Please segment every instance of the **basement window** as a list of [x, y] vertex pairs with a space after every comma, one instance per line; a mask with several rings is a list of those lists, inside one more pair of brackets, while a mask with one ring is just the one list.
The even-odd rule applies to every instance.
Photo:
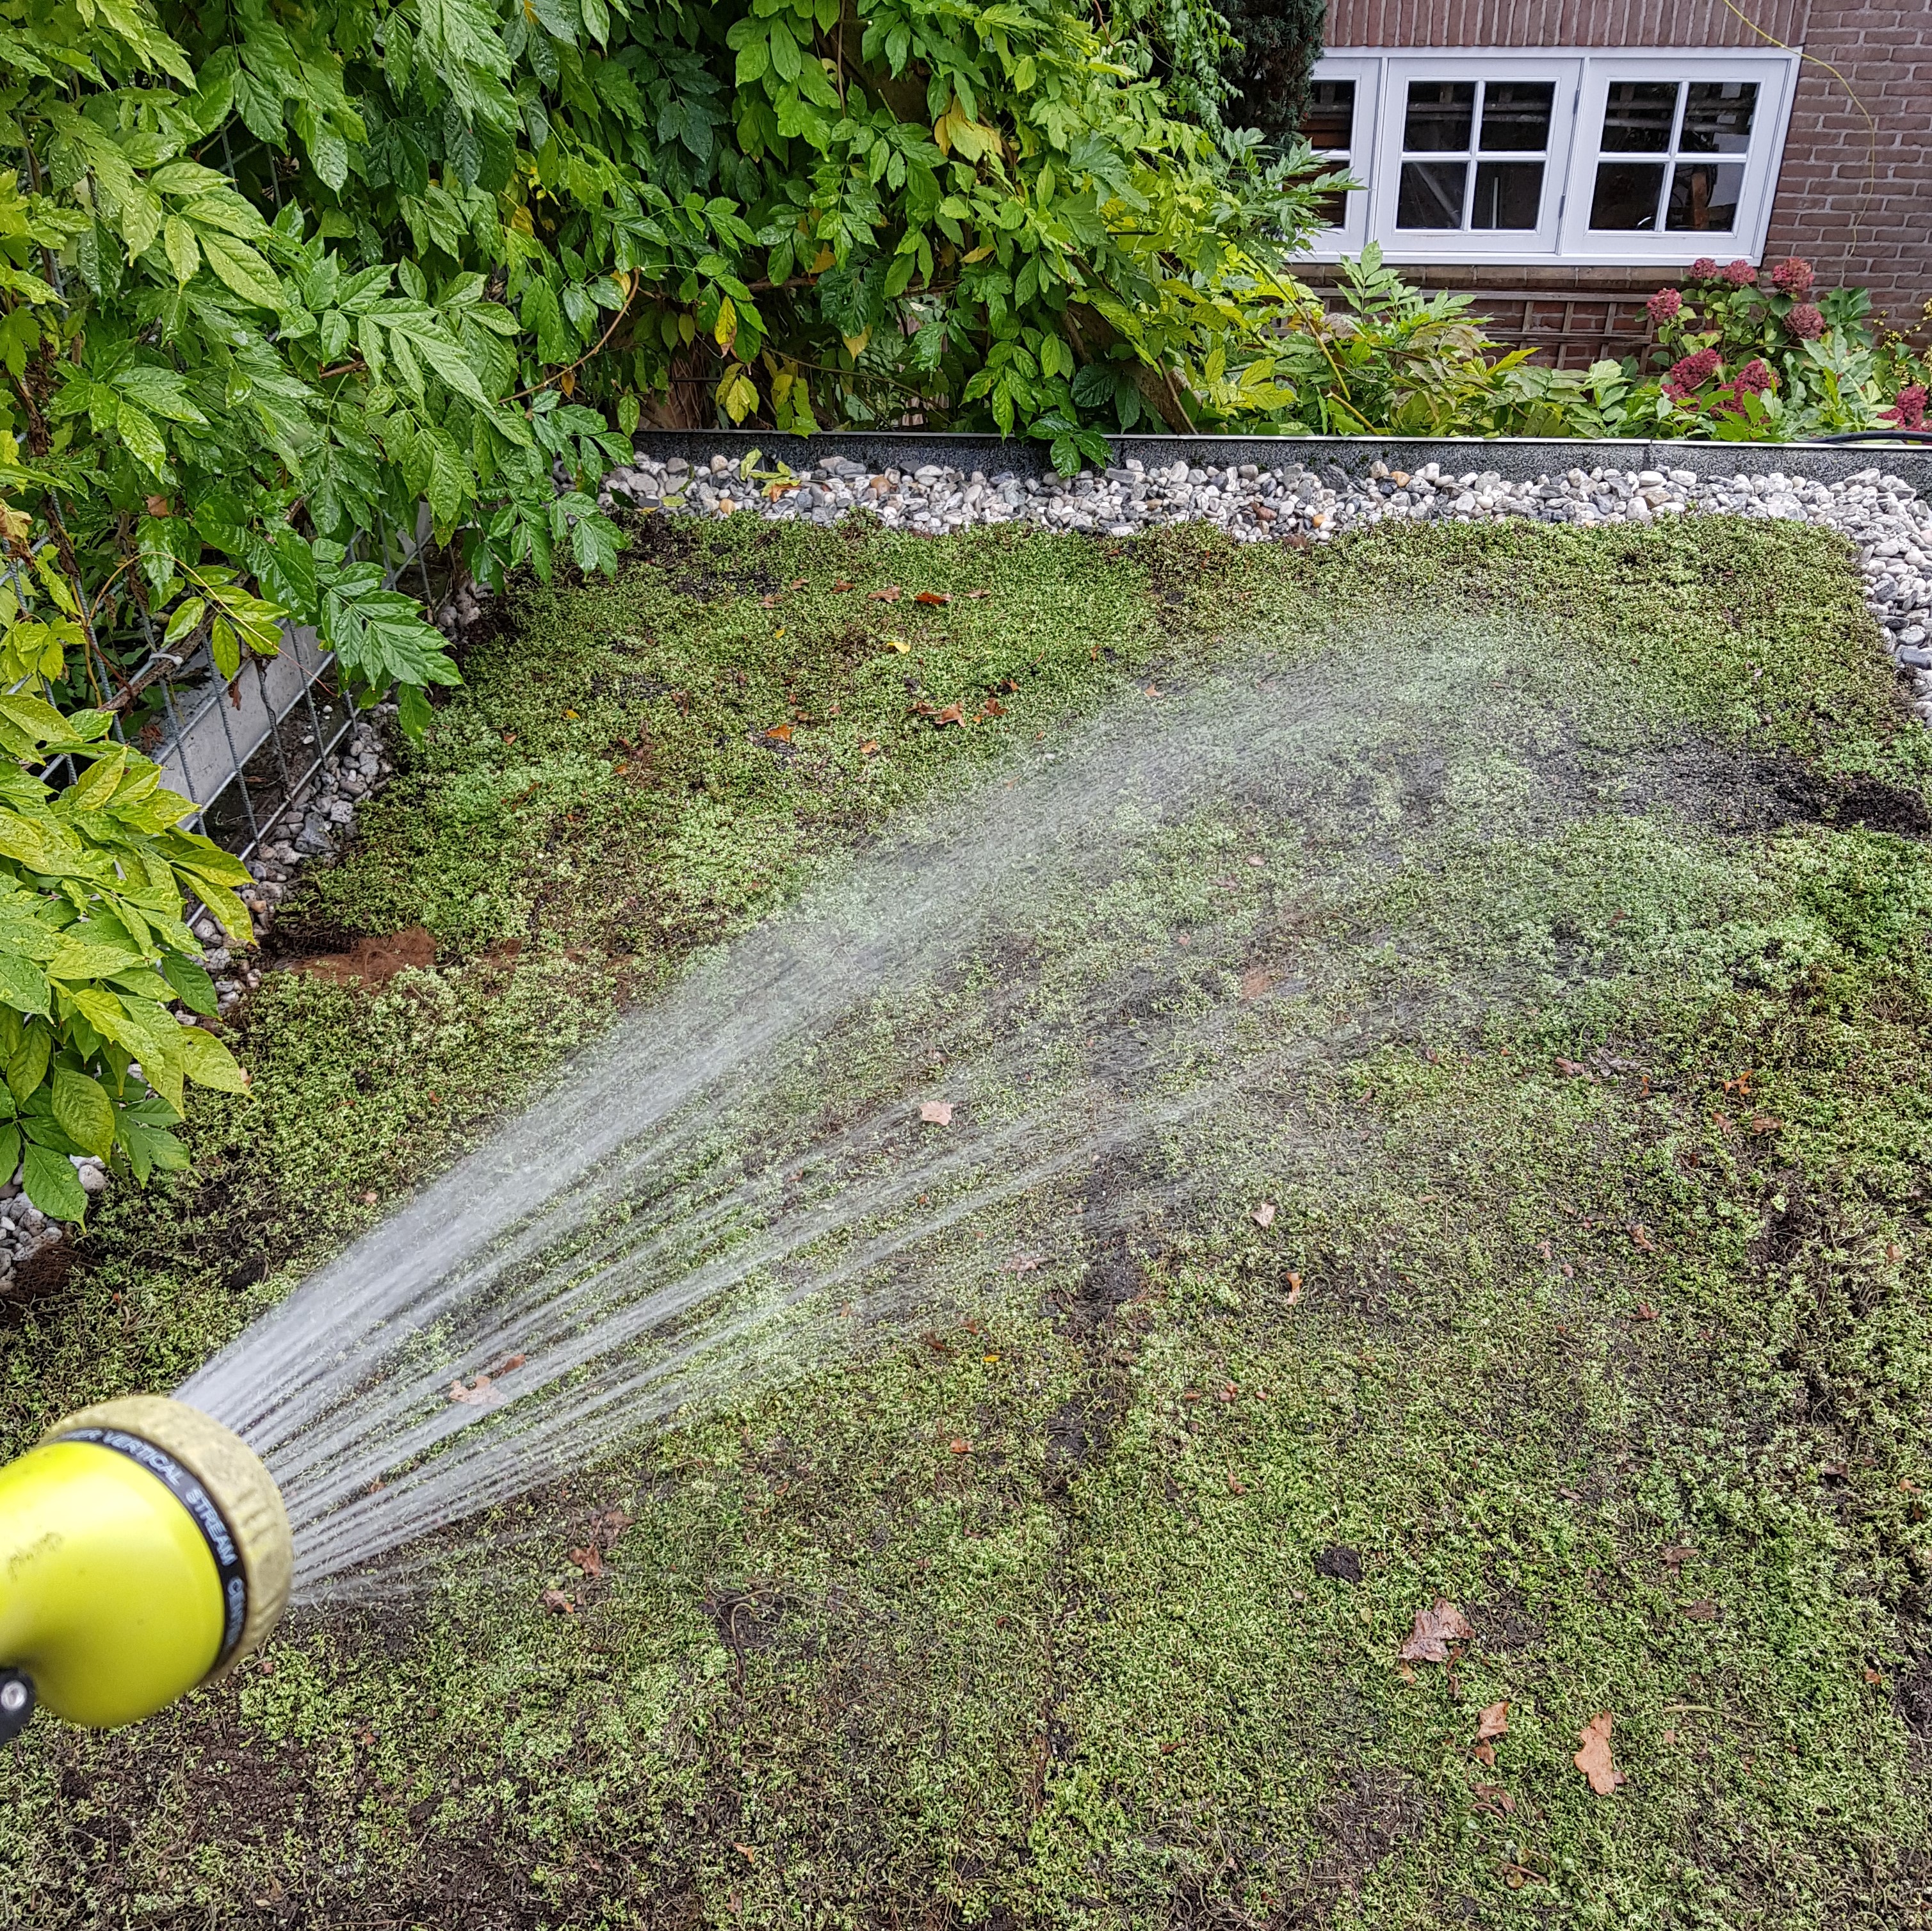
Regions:
[[1340, 51], [1318, 62], [1303, 130], [1318, 152], [1348, 169], [1360, 188], [1328, 196], [1316, 256], [1330, 259], [1378, 241], [1389, 260], [1410, 263], [1573, 262], [1673, 268], [1708, 254], [1756, 259], [1762, 252], [1798, 55], [1744, 52], [1454, 49], [1426, 52]]

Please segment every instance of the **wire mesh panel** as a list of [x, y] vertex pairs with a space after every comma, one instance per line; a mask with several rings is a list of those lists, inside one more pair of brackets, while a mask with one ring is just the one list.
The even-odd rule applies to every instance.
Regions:
[[[283, 625], [279, 653], [267, 660], [248, 655], [232, 680], [219, 676], [206, 641], [184, 655], [162, 650], [148, 625], [151, 655], [130, 676], [124, 676], [104, 706], [114, 714], [113, 736], [129, 742], [160, 765], [162, 784], [190, 799], [197, 811], [183, 822], [247, 860], [301, 814], [326, 759], [350, 729], [354, 712], [338, 688], [334, 661], [312, 625]], [[381, 541], [386, 587], [395, 588], [406, 571], [415, 574], [422, 595], [434, 606], [429, 565], [430, 512], [424, 506], [413, 532], [398, 532]], [[40, 775], [57, 788], [76, 775], [70, 759], [56, 760]]]

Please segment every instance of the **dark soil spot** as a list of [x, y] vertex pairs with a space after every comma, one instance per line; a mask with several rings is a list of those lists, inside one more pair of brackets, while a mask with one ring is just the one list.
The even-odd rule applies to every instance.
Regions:
[[1359, 1552], [1348, 1546], [1337, 1545], [1326, 1547], [1316, 1553], [1312, 1561], [1316, 1574], [1356, 1585], [1362, 1580], [1363, 1567]]
[[1413, 1777], [1389, 1768], [1350, 1765], [1344, 1770], [1342, 1784], [1319, 1806], [1312, 1820], [1322, 1846], [1306, 1876], [1290, 1895], [1278, 1922], [1284, 1927], [1312, 1927], [1328, 1923], [1338, 1906], [1358, 1896], [1366, 1879], [1384, 1859], [1417, 1834], [1428, 1817], [1429, 1805], [1421, 1786]]
[[707, 1591], [704, 1608], [722, 1642], [736, 1654], [754, 1654], [770, 1648], [787, 1612], [787, 1604], [770, 1585], [754, 1582], [742, 1588], [720, 1585]]
[[367, 990], [379, 989], [404, 970], [428, 969], [435, 964], [436, 941], [426, 928], [416, 925], [388, 936], [360, 937], [344, 952], [321, 954], [290, 962], [290, 969], [341, 984], [358, 982]]
[[22, 1254], [4, 1287], [0, 1287], [0, 1300], [23, 1308], [54, 1297], [65, 1286], [76, 1257], [74, 1242], [64, 1231]]

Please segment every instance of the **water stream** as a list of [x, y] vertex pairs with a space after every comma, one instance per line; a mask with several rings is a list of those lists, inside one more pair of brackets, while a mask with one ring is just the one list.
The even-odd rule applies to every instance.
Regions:
[[1260, 661], [1184, 692], [1136, 693], [1058, 747], [954, 790], [870, 850], [835, 863], [790, 910], [693, 964], [669, 993], [625, 1020], [549, 1094], [290, 1294], [178, 1391], [250, 1441], [280, 1485], [296, 1531], [298, 1602], [345, 1596], [422, 1536], [592, 1462], [683, 1410], [821, 1363], [938, 1305], [1015, 1287], [1036, 1259], [1006, 1238], [1035, 1201], [1124, 1146], [1168, 1147], [1161, 1191], [1172, 1210], [1221, 1212], [1212, 1177], [1186, 1155], [1190, 1126], [1252, 1105], [1278, 1135], [1310, 1132], [1292, 1097], [1310, 1074], [1420, 1027], [1466, 1025], [1511, 991], [1506, 961], [1481, 975], [1361, 961], [1390, 879], [1437, 850], [1564, 824], [1604, 800], [1559, 757], [1563, 726], [1531, 692], [1499, 689], [1493, 652], [1441, 642], [1400, 663], [1353, 649], [1292, 670]]

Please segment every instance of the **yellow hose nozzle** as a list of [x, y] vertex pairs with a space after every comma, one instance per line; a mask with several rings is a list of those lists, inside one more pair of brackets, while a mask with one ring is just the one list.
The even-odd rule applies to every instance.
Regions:
[[136, 1396], [98, 1405], [57, 1422], [33, 1450], [0, 1469], [0, 1741], [18, 1731], [38, 1700], [75, 1724], [112, 1728], [152, 1714], [201, 1684], [222, 1676], [268, 1636], [286, 1607], [292, 1568], [291, 1534], [279, 1493], [262, 1462], [234, 1433], [194, 1408], [165, 1397]]

